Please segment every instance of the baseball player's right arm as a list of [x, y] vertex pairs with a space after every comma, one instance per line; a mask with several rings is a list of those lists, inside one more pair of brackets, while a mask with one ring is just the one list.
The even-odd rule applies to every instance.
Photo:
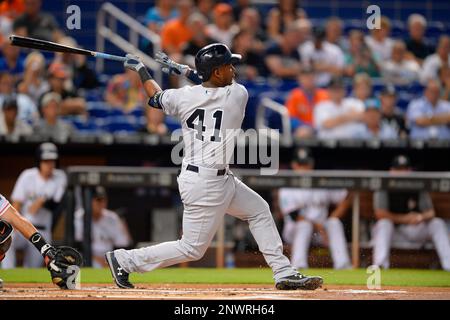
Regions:
[[388, 197], [386, 191], [379, 191], [374, 193], [373, 197], [373, 201], [374, 211], [375, 215], [378, 220], [382, 219], [386, 219], [390, 220], [396, 224], [416, 224], [421, 222], [424, 218], [419, 214], [412, 213], [406, 214], [397, 214], [388, 210]]
[[163, 91], [160, 87], [148, 72], [144, 64], [140, 61], [138, 57], [130, 54], [125, 55], [128, 59], [124, 62], [124, 67], [128, 69], [132, 70], [138, 73], [141, 80], [144, 86], [144, 89], [151, 100], [157, 93]]
[[161, 109], [164, 113], [172, 115], [176, 115], [177, 112], [176, 107], [171, 101], [173, 100], [173, 93], [174, 89], [165, 90], [163, 91], [155, 80], [151, 77], [143, 63], [139, 59], [138, 57], [127, 54], [128, 60], [125, 60], [124, 67], [134, 71], [138, 73], [143, 84], [145, 90], [150, 99], [149, 100], [148, 104], [152, 107], [156, 109]]

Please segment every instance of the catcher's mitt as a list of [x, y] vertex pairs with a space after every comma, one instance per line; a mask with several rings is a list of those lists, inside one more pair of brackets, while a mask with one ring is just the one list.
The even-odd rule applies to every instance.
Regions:
[[82, 266], [83, 262], [82, 255], [78, 251], [71, 247], [62, 246], [57, 248], [56, 247], [56, 252], [54, 257], [49, 263], [47, 267], [51, 274], [52, 282], [58, 286], [63, 289], [75, 289], [75, 280], [77, 276], [79, 270], [78, 268]]
[[10, 247], [12, 241], [11, 236], [13, 232], [13, 227], [7, 222], [3, 220], [0, 220], [0, 260], [1, 262], [4, 258], [6, 253]]

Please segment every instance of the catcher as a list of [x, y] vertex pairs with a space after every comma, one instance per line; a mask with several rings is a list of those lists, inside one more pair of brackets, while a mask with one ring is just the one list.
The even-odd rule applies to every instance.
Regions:
[[[70, 266], [76, 266], [80, 267], [82, 264], [82, 256], [74, 249], [70, 247], [61, 247], [55, 248], [46, 241], [33, 225], [33, 224], [21, 215], [18, 211], [14, 209], [6, 199], [0, 193], [0, 262], [4, 259], [5, 255], [11, 244], [11, 236], [13, 232], [13, 227], [17, 229], [24, 237], [30, 241], [43, 256], [45, 264], [51, 275], [52, 282], [65, 290], [71, 288], [70, 283], [68, 286], [68, 282], [73, 276], [72, 269], [69, 269]], [[3, 285], [3, 282], [0, 278], [0, 289]]]

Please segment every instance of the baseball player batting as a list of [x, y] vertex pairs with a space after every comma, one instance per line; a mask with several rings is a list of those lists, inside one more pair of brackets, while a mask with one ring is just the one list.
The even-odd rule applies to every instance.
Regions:
[[187, 66], [177, 64], [161, 54], [157, 57], [167, 71], [185, 75], [197, 85], [173, 89], [164, 90], [152, 79], [143, 63], [136, 56], [128, 55], [124, 66], [138, 73], [148, 94], [150, 107], [160, 109], [165, 113], [179, 117], [181, 121], [185, 151], [181, 169], [178, 179], [179, 190], [184, 207], [183, 222], [183, 235], [180, 240], [132, 250], [121, 249], [106, 253], [106, 258], [116, 284], [121, 288], [131, 288], [135, 287], [129, 282], [129, 274], [133, 272], [144, 272], [202, 258], [226, 213], [248, 222], [251, 231], [266, 261], [273, 271], [276, 288], [282, 290], [293, 290], [297, 289], [314, 290], [323, 284], [323, 278], [305, 276], [296, 271], [284, 255], [282, 243], [267, 202], [233, 175], [228, 166], [231, 156], [224, 160], [223, 150], [234, 150], [235, 132], [240, 129], [244, 117], [248, 94], [246, 88], [234, 82], [235, 72], [233, 64], [241, 59], [240, 55], [234, 54], [223, 44], [215, 43], [200, 49], [195, 58], [196, 72]]

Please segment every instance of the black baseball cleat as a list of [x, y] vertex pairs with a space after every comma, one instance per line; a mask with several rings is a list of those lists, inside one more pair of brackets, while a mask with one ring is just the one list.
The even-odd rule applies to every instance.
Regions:
[[315, 290], [321, 287], [323, 283], [323, 278], [316, 276], [306, 276], [299, 273], [291, 276], [285, 277], [276, 282], [276, 288], [279, 290]]
[[113, 251], [105, 253], [105, 257], [111, 271], [111, 273], [117, 286], [124, 289], [133, 289], [134, 285], [129, 282], [129, 273], [125, 272], [116, 259]]

